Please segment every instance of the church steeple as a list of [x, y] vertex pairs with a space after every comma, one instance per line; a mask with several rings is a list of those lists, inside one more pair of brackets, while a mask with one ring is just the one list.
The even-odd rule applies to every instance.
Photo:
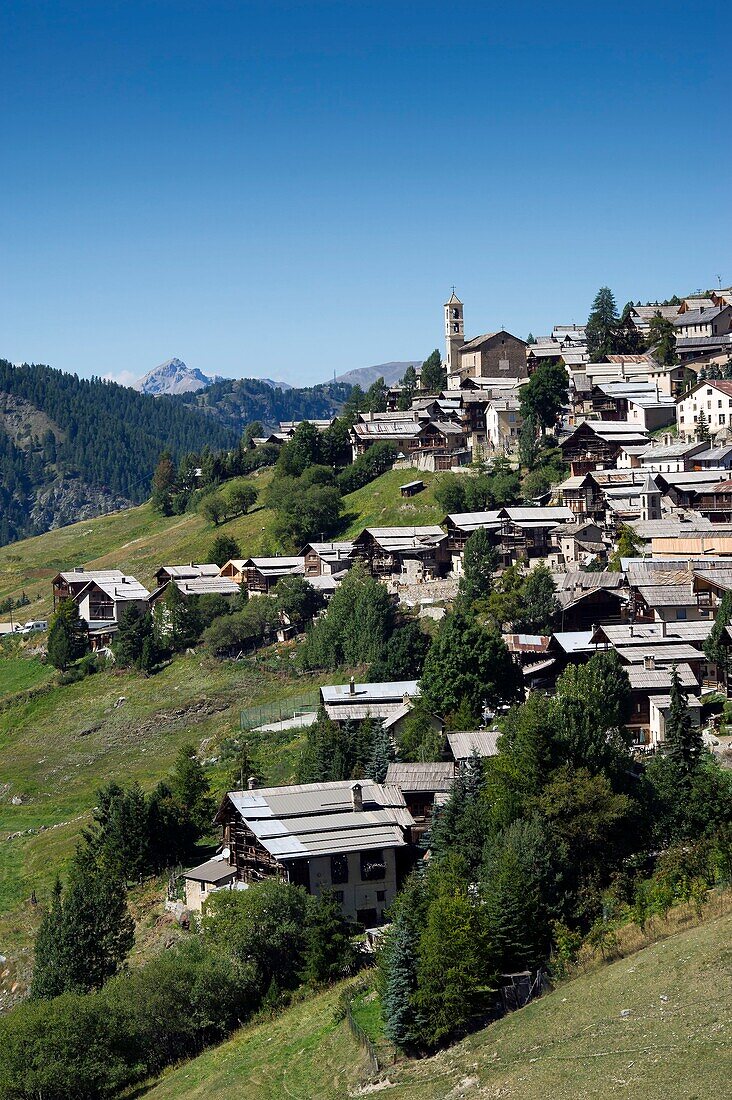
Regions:
[[458, 372], [460, 367], [460, 349], [465, 342], [464, 333], [464, 325], [463, 304], [455, 293], [455, 288], [453, 285], [451, 296], [444, 306], [446, 351], [446, 364], [448, 377]]

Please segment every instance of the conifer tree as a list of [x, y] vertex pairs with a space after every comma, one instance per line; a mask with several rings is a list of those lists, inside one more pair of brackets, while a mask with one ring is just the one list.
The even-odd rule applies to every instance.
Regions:
[[78, 851], [72, 864], [66, 889], [62, 895], [55, 889], [51, 907], [39, 933], [36, 955], [37, 976], [34, 980], [33, 990], [36, 996], [50, 997], [65, 992], [85, 992], [99, 988], [116, 973], [131, 949], [134, 939], [134, 924], [128, 910], [124, 886], [115, 875], [86, 852]]
[[48, 641], [48, 659], [54, 667], [64, 670], [86, 653], [89, 647], [86, 625], [80, 617], [78, 607], [72, 599], [62, 601], [51, 623]]
[[164, 515], [170, 515], [172, 511], [172, 495], [176, 479], [176, 471], [170, 453], [166, 450], [160, 457], [152, 479], [152, 505], [155, 510], [160, 512]]
[[210, 784], [192, 744], [185, 744], [178, 752], [170, 784], [174, 796], [185, 810], [198, 836], [202, 835], [210, 831], [216, 807], [210, 792]]
[[722, 673], [723, 681], [727, 680], [729, 660], [729, 646], [726, 636], [726, 629], [732, 621], [732, 593], [727, 591], [723, 595], [715, 616], [715, 620], [710, 633], [703, 645], [705, 655], [709, 661], [717, 665], [718, 672]]
[[706, 416], [703, 409], [701, 409], [698, 416], [697, 427], [696, 432], [697, 442], [703, 442], [708, 443], [710, 440], [710, 432]]
[[463, 554], [463, 569], [458, 588], [458, 598], [469, 605], [480, 599], [488, 599], [493, 587], [493, 573], [498, 565], [498, 557], [496, 549], [491, 543], [488, 533], [485, 528], [479, 527], [467, 539]]
[[112, 646], [116, 663], [121, 667], [135, 667], [140, 668], [142, 659], [145, 640], [153, 637], [153, 621], [150, 612], [145, 608], [137, 604], [133, 604], [124, 610], [121, 617], [117, 634]]
[[483, 869], [485, 902], [492, 939], [500, 969], [505, 972], [534, 969], [546, 958], [550, 939], [546, 895], [549, 877], [548, 855], [549, 843], [547, 833], [538, 815], [516, 821], [505, 830], [489, 846]]
[[337, 981], [347, 976], [352, 970], [355, 960], [355, 951], [352, 940], [352, 930], [343, 916], [341, 907], [331, 892], [326, 892], [313, 899], [309, 911], [305, 936], [304, 964], [301, 980], [314, 984]]
[[379, 722], [374, 735], [371, 753], [366, 772], [368, 776], [375, 782], [381, 784], [385, 782], [389, 764], [393, 761], [395, 756], [393, 743], [389, 731], [383, 727], [383, 723]]
[[688, 696], [679, 679], [677, 667], [675, 665], [672, 670], [670, 694], [670, 704], [666, 719], [665, 736], [666, 751], [671, 760], [677, 765], [683, 776], [689, 778], [696, 768], [701, 758], [703, 746], [701, 729], [694, 726], [688, 706]]
[[616, 303], [612, 291], [607, 287], [601, 287], [593, 302], [586, 326], [586, 333], [588, 348], [592, 361], [598, 361], [607, 355], [613, 352], [618, 326], [618, 316]]
[[383, 1006], [387, 1039], [401, 1047], [409, 1047], [419, 1043], [421, 1032], [421, 1019], [415, 1004], [419, 947], [419, 941], [423, 928], [427, 905], [427, 896], [423, 875], [416, 870], [407, 880], [395, 904], [381, 965], [384, 976]]

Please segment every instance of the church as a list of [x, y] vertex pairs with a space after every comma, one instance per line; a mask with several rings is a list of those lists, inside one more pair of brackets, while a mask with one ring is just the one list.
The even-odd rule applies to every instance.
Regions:
[[464, 334], [464, 308], [453, 287], [452, 295], [444, 305], [447, 379], [448, 388], [459, 389], [466, 379], [474, 378], [507, 379], [526, 379], [528, 375], [527, 366], [527, 343], [503, 329], [476, 337], [466, 342]]

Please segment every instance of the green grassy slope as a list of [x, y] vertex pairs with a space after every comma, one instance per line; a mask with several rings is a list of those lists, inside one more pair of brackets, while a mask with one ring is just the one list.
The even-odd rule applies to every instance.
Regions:
[[[213, 754], [223, 738], [239, 731], [240, 709], [301, 693], [321, 681], [272, 671], [251, 662], [217, 662], [198, 654], [181, 656], [150, 679], [121, 670], [106, 671], [69, 686], [48, 685], [48, 690], [9, 699], [0, 711], [0, 952], [12, 958], [14, 979], [27, 977], [27, 953], [38, 913], [28, 901], [33, 890], [43, 899], [57, 873], [63, 870], [95, 802], [95, 792], [106, 780], [138, 781], [148, 790], [171, 769], [177, 749], [187, 740], [203, 747], [204, 755]], [[261, 757], [269, 779], [277, 784], [289, 780], [302, 739], [295, 733], [269, 736]], [[6, 667], [13, 671], [21, 659], [0, 657], [0, 681], [4, 680]], [[225, 782], [223, 773], [213, 779]]]
[[[162, 517], [146, 504], [141, 506], [65, 527], [0, 548], [0, 600], [10, 596], [17, 599], [24, 591], [33, 602], [18, 613], [23, 621], [51, 611], [52, 605], [50, 582], [57, 572], [80, 565], [90, 568], [118, 568], [135, 576], [144, 584], [151, 588], [154, 574], [160, 565], [206, 560], [212, 540], [219, 532], [234, 536], [246, 556], [275, 551], [271, 530], [273, 515], [267, 508], [257, 507], [250, 514], [232, 519], [215, 529], [196, 513], [173, 517]], [[423, 474], [427, 488], [413, 499], [401, 500], [398, 486], [415, 478], [416, 471], [389, 471], [367, 486], [344, 498], [344, 535], [353, 536], [366, 526], [436, 523], [444, 517], [433, 496], [435, 475]], [[251, 479], [262, 493], [271, 479], [272, 470], [264, 470]]]
[[[440, 1100], [475, 1097], [508, 1100], [609, 1100], [618, 1096], [641, 1100], [689, 1100], [728, 1095], [732, 1069], [732, 917], [727, 916], [677, 935], [572, 982], [435, 1057], [416, 1061], [401, 1061], [383, 1068], [378, 1095], [399, 1100]], [[205, 1095], [230, 1100], [245, 1094], [265, 1100], [289, 1096], [301, 1100], [343, 1100], [362, 1063], [359, 1050], [343, 1022], [335, 1023], [336, 996], [331, 992], [289, 1011], [274, 1022], [245, 1028], [227, 1043], [170, 1072], [146, 1094], [152, 1100], [197, 1100]]]

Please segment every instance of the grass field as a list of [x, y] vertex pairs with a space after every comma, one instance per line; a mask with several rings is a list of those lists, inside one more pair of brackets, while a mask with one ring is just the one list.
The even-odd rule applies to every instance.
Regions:
[[[42, 900], [57, 872], [62, 871], [95, 802], [95, 792], [106, 780], [138, 781], [148, 790], [171, 769], [179, 745], [190, 741], [211, 756], [224, 737], [239, 732], [240, 708], [297, 694], [320, 683], [317, 679], [296, 676], [287, 668], [281, 674], [251, 662], [218, 662], [198, 654], [181, 656], [150, 679], [125, 671], [103, 671], [78, 683], [10, 700], [0, 712], [0, 953], [10, 957], [13, 980], [27, 978], [28, 950], [38, 912], [28, 901], [33, 889]], [[280, 783], [290, 779], [302, 742], [298, 731], [269, 737], [255, 746], [257, 762], [270, 781]], [[0, 657], [0, 683], [8, 673], [18, 684], [23, 678], [18, 669], [22, 657]], [[224, 770], [212, 773], [215, 784], [225, 784]], [[39, 662], [28, 661], [33, 676]]]
[[27, 690], [49, 682], [53, 677], [55, 671], [38, 659], [6, 653], [0, 647], [0, 699], [18, 692]]
[[[276, 546], [271, 532], [273, 512], [258, 505], [251, 513], [228, 521], [215, 529], [196, 513], [187, 513], [183, 516], [163, 517], [145, 505], [75, 524], [0, 548], [0, 600], [9, 597], [17, 599], [24, 592], [32, 603], [22, 610], [23, 621], [52, 611], [51, 580], [60, 571], [82, 565], [90, 569], [116, 568], [133, 575], [151, 589], [155, 571], [162, 565], [208, 560], [210, 546], [217, 534], [224, 533], [236, 538], [245, 556], [275, 552]], [[425, 491], [410, 499], [402, 500], [398, 486], [414, 478], [414, 471], [391, 471], [344, 499], [343, 536], [353, 536], [366, 526], [435, 523], [443, 518], [433, 494], [435, 475], [421, 475], [426, 485]], [[272, 477], [272, 470], [264, 470], [251, 479], [262, 494]]]
[[292, 1009], [273, 1022], [245, 1028], [229, 1042], [170, 1072], [145, 1094], [149, 1100], [195, 1100], [208, 1096], [229, 1100], [248, 1094], [262, 1100], [337, 1100], [356, 1095], [377, 1095], [400, 1100], [454, 1100], [486, 1098], [505, 1100], [597, 1100], [702, 1100], [729, 1095], [732, 1061], [732, 917], [726, 916], [683, 932], [572, 982], [434, 1057], [386, 1065], [380, 1075], [378, 1092], [371, 1081], [358, 1090], [355, 1081], [363, 1071], [360, 1051], [343, 1022], [336, 1022], [337, 994], [330, 992]]

